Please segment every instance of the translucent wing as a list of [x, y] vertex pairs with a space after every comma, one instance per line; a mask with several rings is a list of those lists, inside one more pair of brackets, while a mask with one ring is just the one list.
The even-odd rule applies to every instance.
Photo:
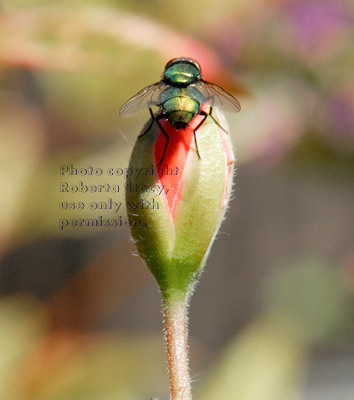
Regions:
[[161, 92], [167, 88], [167, 85], [160, 81], [144, 88], [131, 98], [123, 104], [119, 112], [121, 116], [130, 115], [144, 108], [148, 108], [154, 105], [160, 105], [160, 96]]
[[239, 101], [230, 94], [220, 87], [212, 83], [206, 81], [200, 80], [199, 82], [193, 85], [201, 92], [204, 98], [204, 102], [212, 106], [218, 107], [230, 111], [235, 112], [239, 112], [241, 108]]

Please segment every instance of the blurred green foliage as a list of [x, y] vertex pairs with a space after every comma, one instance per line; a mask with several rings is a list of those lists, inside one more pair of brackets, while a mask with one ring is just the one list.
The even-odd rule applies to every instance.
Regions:
[[[352, 330], [349, 316], [353, 298], [345, 284], [343, 275], [340, 270], [313, 259], [304, 259], [274, 271], [265, 282], [264, 293], [267, 299], [265, 308], [247, 327], [230, 341], [208, 375], [199, 383], [196, 399], [239, 398], [246, 400], [289, 400], [300, 393], [307, 366], [309, 352], [312, 345], [320, 340], [333, 340], [333, 332]], [[0, 346], [2, 354], [0, 369], [1, 397], [13, 400], [27, 400], [130, 399], [134, 400], [147, 399], [150, 394], [167, 397], [168, 389], [165, 373], [165, 359], [162, 337], [131, 335], [91, 335], [63, 333], [53, 337], [46, 328], [46, 314], [37, 304], [25, 298], [6, 298], [0, 304]]]

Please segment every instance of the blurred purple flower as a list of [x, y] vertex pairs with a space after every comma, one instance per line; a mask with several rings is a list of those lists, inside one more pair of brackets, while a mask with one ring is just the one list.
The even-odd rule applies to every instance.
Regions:
[[291, 19], [291, 24], [293, 29], [294, 39], [299, 47], [307, 52], [317, 51], [321, 51], [323, 47], [327, 48], [327, 44], [333, 40], [333, 35], [341, 32], [347, 28], [351, 27], [354, 19], [352, 13], [344, 2], [336, 0], [303, 0], [299, 1], [291, 1], [287, 4], [286, 9]]
[[328, 120], [329, 126], [332, 132], [332, 135], [336, 138], [345, 138], [354, 140], [354, 91], [343, 90], [337, 93], [332, 99], [329, 103], [326, 112]]

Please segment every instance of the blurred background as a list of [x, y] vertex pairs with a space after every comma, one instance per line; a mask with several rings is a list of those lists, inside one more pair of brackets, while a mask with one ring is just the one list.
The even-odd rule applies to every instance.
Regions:
[[[126, 168], [135, 139], [149, 116], [147, 111], [122, 119], [117, 112], [124, 101], [145, 86], [159, 80], [166, 62], [173, 57], [193, 57], [201, 63], [205, 78], [220, 85], [240, 99], [241, 113], [227, 115], [238, 161], [233, 200], [190, 305], [190, 340], [191, 364], [195, 399], [280, 400], [348, 400], [354, 398], [354, 68], [354, 6], [350, 0], [202, 0], [170, 2], [159, 0], [54, 1], [36, 0], [0, 0], [0, 256], [0, 398], [10, 400], [58, 400], [167, 399], [169, 391], [159, 298], [156, 283], [136, 253], [127, 228], [59, 228], [58, 221], [64, 218], [89, 218], [97, 214], [89, 210], [60, 210], [59, 202], [107, 200], [102, 194], [60, 193], [60, 165], [72, 164], [78, 168]], [[65, 176], [66, 183], [106, 183], [124, 185], [124, 177]], [[117, 217], [112, 211], [106, 210], [97, 215]], [[114, 199], [124, 202], [122, 191]], [[118, 213], [124, 217], [124, 204]]]

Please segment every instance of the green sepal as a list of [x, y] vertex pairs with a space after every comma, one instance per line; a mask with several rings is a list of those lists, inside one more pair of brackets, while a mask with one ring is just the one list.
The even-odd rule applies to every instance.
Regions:
[[[131, 220], [140, 220], [141, 224], [131, 225], [131, 232], [139, 253], [156, 279], [158, 284], [165, 299], [182, 295], [189, 295], [193, 289], [203, 268], [212, 243], [223, 217], [226, 208], [221, 208], [225, 187], [227, 181], [225, 163], [225, 150], [223, 145], [220, 127], [211, 118], [207, 118], [197, 132], [198, 147], [201, 158], [199, 159], [195, 150], [190, 150], [190, 158], [186, 166], [181, 198], [178, 205], [177, 214], [173, 220], [167, 205], [162, 197], [152, 191], [126, 191], [126, 198], [127, 204], [149, 201], [159, 205], [159, 209], [139, 208], [133, 210], [127, 205], [128, 215]], [[156, 168], [154, 153], [155, 144], [159, 129], [155, 122], [146, 134], [137, 139], [130, 161], [129, 168], [151, 168], [152, 164]], [[149, 188], [161, 185], [158, 177], [154, 175], [141, 175], [137, 178], [128, 177], [126, 186]], [[229, 196], [231, 188], [231, 178], [227, 190]], [[224, 127], [226, 123], [223, 117], [219, 115]], [[148, 128], [148, 124], [144, 127], [143, 132]]]

